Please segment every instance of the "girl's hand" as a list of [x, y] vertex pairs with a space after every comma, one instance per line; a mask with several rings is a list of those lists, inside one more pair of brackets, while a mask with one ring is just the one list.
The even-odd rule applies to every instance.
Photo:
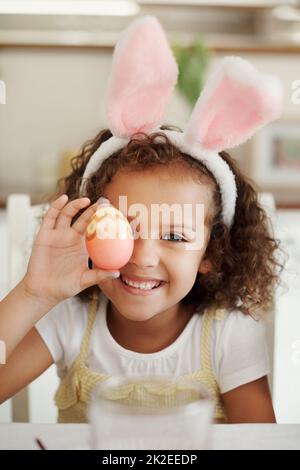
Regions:
[[90, 204], [89, 198], [82, 198], [72, 201], [67, 204], [68, 196], [64, 194], [53, 202], [45, 215], [33, 247], [26, 274], [22, 281], [26, 292], [32, 296], [52, 306], [67, 298], [75, 295], [87, 288], [107, 279], [112, 279], [112, 272], [98, 269], [88, 269], [88, 256], [85, 246], [85, 231], [91, 218], [98, 206], [98, 202], [84, 211], [71, 227], [72, 218], [82, 209]]

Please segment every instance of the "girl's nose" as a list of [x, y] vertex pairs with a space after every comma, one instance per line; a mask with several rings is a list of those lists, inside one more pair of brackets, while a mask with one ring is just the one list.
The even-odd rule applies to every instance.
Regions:
[[159, 264], [159, 256], [157, 248], [156, 239], [149, 239], [137, 238], [134, 242], [134, 247], [132, 255], [128, 263], [133, 263], [139, 266], [144, 267], [151, 266], [155, 266]]

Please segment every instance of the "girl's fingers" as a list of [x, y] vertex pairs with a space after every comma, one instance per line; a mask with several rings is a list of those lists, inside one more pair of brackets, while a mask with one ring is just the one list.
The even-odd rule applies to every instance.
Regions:
[[72, 201], [63, 208], [57, 218], [55, 228], [61, 229], [70, 227], [73, 217], [82, 209], [87, 206], [90, 202], [89, 198], [85, 197], [83, 198], [77, 199], [73, 201]]
[[56, 221], [59, 214], [61, 210], [65, 205], [67, 203], [68, 197], [66, 194], [63, 194], [52, 203], [43, 218], [41, 225], [41, 230], [47, 230], [54, 229], [55, 227]]
[[111, 206], [110, 201], [102, 196], [92, 205], [81, 214], [72, 226], [76, 231], [78, 233], [82, 235], [84, 234], [91, 219], [95, 212], [96, 212], [97, 208], [105, 206]]
[[97, 202], [83, 212], [74, 223], [72, 227], [75, 231], [81, 235], [83, 235], [85, 232], [90, 220], [96, 211], [99, 204]]
[[[102, 281], [108, 280], [112, 280], [116, 279], [120, 276], [120, 272], [118, 271], [108, 271], [96, 269], [89, 269], [87, 268], [84, 272], [81, 279], [81, 288], [82, 290], [87, 289], [87, 288], [97, 284]], [[117, 273], [118, 274], [113, 276], [113, 273]]]

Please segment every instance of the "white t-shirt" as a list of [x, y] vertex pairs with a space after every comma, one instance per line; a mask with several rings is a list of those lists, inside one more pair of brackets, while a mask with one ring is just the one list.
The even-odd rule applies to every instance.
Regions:
[[[201, 369], [200, 348], [202, 317], [199, 313], [194, 313], [179, 337], [170, 345], [159, 352], [151, 353], [139, 353], [124, 348], [111, 336], [106, 320], [108, 298], [101, 292], [98, 309], [93, 327], [87, 359], [87, 366], [97, 372], [109, 375], [124, 375], [135, 376], [158, 375], [177, 376], [191, 373]], [[214, 320], [211, 333], [211, 362], [221, 393], [224, 393], [246, 383], [250, 382], [268, 374], [270, 370], [265, 335], [265, 324], [261, 321], [257, 321], [237, 310], [227, 311], [224, 320]], [[89, 303], [83, 304], [75, 297], [61, 302], [45, 315], [35, 326], [49, 350], [57, 367], [58, 376], [62, 379], [79, 352], [80, 346], [87, 323]]]

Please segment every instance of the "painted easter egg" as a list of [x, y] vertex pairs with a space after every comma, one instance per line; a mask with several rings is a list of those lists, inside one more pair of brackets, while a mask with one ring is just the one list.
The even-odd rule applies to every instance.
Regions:
[[131, 257], [134, 245], [134, 239], [132, 229], [128, 221], [121, 211], [110, 205], [107, 206], [100, 206], [92, 217], [86, 230], [86, 247], [89, 255], [95, 266], [101, 269], [113, 270], [117, 270], [126, 264]]

